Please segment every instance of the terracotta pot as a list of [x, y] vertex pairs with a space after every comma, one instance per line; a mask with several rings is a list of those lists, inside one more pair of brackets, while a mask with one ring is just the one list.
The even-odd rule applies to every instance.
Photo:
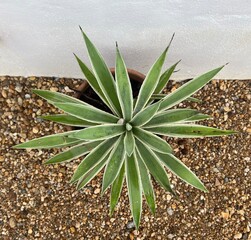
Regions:
[[[145, 75], [135, 70], [131, 69], [127, 69], [128, 73], [129, 76], [131, 81], [135, 81], [141, 83], [144, 81], [145, 77]], [[87, 81], [85, 79], [82, 84], [77, 88], [77, 91], [74, 96], [75, 97], [79, 99], [80, 99], [82, 94], [88, 89], [89, 85]], [[110, 70], [113, 76], [115, 76], [115, 68], [110, 68]]]

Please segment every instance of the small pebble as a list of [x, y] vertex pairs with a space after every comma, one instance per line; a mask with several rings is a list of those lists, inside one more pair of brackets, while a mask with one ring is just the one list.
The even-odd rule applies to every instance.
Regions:
[[75, 228], [80, 228], [80, 223], [78, 221], [75, 226], [77, 227]]
[[94, 194], [99, 194], [100, 192], [100, 188], [96, 188], [98, 189], [95, 189]]
[[128, 222], [126, 226], [127, 229], [131, 229], [135, 227], [135, 225], [133, 221], [129, 222]]
[[31, 98], [30, 94], [25, 94], [25, 99], [30, 99]]
[[173, 215], [174, 211], [170, 208], [169, 209], [168, 207], [167, 212], [171, 217]]
[[19, 101], [17, 101], [19, 106], [22, 106], [23, 105], [23, 101], [21, 97], [17, 97], [19, 98], [17, 100]]
[[170, 196], [172, 195], [167, 195], [167, 200], [170, 201], [172, 197]]
[[22, 92], [22, 88], [20, 84], [17, 84], [15, 88], [15, 92], [16, 91], [20, 93]]
[[39, 132], [39, 129], [36, 127], [34, 127], [32, 131], [34, 132], [32, 133], [36, 133], [35, 134]]
[[3, 98], [7, 98], [7, 92], [4, 90], [3, 89], [1, 93], [3, 97]]
[[9, 224], [11, 228], [15, 228], [16, 226], [16, 221], [14, 217], [11, 217], [9, 220]]
[[172, 234], [168, 234], [167, 238], [168, 236], [168, 239], [172, 239], [176, 236]]
[[215, 182], [215, 186], [220, 186], [221, 185], [220, 181], [216, 178]]
[[234, 235], [234, 239], [241, 239], [242, 237], [242, 233], [238, 233]]
[[50, 91], [57, 92], [58, 90], [59, 89], [55, 87], [51, 87], [50, 90]]

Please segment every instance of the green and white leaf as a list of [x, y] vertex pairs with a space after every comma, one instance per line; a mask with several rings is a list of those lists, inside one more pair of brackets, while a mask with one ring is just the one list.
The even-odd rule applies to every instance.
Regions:
[[[160, 100], [166, 97], [168, 94], [153, 94], [150, 99], [151, 100]], [[184, 100], [185, 101], [189, 101], [193, 102], [202, 103], [202, 100], [199, 99], [194, 97], [189, 97]]]
[[124, 139], [124, 144], [126, 153], [128, 156], [132, 156], [130, 155], [134, 152], [135, 146], [135, 139], [132, 131], [126, 131], [126, 133]]
[[178, 61], [178, 62], [173, 65], [163, 73], [160, 77], [159, 81], [155, 90], [154, 89], [154, 94], [157, 94], [162, 92], [166, 86], [170, 78], [176, 67], [181, 60]]
[[95, 147], [96, 147], [102, 142], [98, 141], [94, 141], [96, 142], [85, 142], [71, 148], [63, 152], [58, 154], [51, 158], [46, 161], [45, 164], [51, 164], [60, 163], [68, 161], [70, 161], [77, 158], [87, 154], [88, 153]]
[[82, 71], [85, 76], [88, 83], [96, 93], [108, 107], [112, 110], [107, 99], [104, 94], [95, 76], [92, 72], [87, 66], [87, 65], [78, 58], [77, 55], [74, 54]]
[[103, 177], [102, 188], [102, 192], [103, 194], [110, 185], [111, 185], [118, 175], [123, 164], [125, 159], [125, 155], [124, 144], [123, 140], [124, 136], [122, 135], [117, 141], [114, 147], [109, 156], [108, 163], [105, 169]]
[[169, 170], [170, 170], [176, 175], [184, 181], [189, 184], [196, 188], [205, 192], [207, 192], [207, 190], [203, 184], [195, 174], [178, 159], [174, 156], [171, 154], [167, 154], [157, 153], [156, 151], [156, 154], [159, 158]]
[[155, 135], [148, 131], [146, 131], [140, 128], [136, 128], [136, 126], [133, 130], [134, 133], [136, 138], [137, 138], [150, 148], [156, 151], [164, 153], [170, 153], [172, 152], [172, 148], [171, 147], [166, 141], [159, 137]]
[[60, 93], [47, 90], [33, 89], [32, 92], [44, 99], [48, 101], [48, 102], [52, 104], [57, 103], [74, 103], [83, 105], [87, 105], [88, 104], [76, 98], [69, 96], [65, 94]]
[[212, 79], [224, 66], [220, 66], [222, 67], [217, 68], [206, 73], [196, 78], [195, 78], [182, 86], [173, 92], [168, 95], [163, 99], [159, 109], [159, 111], [162, 111], [172, 107], [176, 105], [186, 99], [192, 95], [200, 89]]
[[155, 202], [155, 197], [153, 188], [150, 175], [146, 166], [138, 153], [136, 151], [136, 159], [138, 163], [140, 175], [141, 182], [144, 194], [145, 197], [148, 205], [152, 213], [154, 214], [156, 209]]
[[117, 94], [114, 79], [112, 75], [103, 58], [99, 52], [87, 36], [81, 29], [85, 42], [89, 55], [90, 60], [93, 68], [94, 73], [99, 85], [102, 90], [103, 93], [113, 110], [117, 115], [121, 117], [123, 115], [122, 114]]
[[120, 135], [125, 132], [125, 126], [118, 124], [103, 124], [105, 125], [100, 125], [87, 128], [78, 131], [70, 135], [70, 137], [79, 139], [88, 140], [95, 140], [95, 141], [99, 140], [103, 140], [114, 137]]
[[228, 135], [236, 133], [235, 131], [229, 130], [221, 130], [216, 128], [199, 125], [193, 124], [172, 124], [174, 125], [159, 126], [148, 128], [146, 129], [156, 134], [167, 135], [165, 136], [184, 138], [189, 138], [208, 137], [221, 136]]
[[157, 104], [153, 104], [148, 106], [136, 114], [133, 118], [130, 123], [134, 126], [141, 126], [145, 124], [151, 120], [154, 116], [157, 111], [158, 111], [160, 105], [158, 102]]
[[54, 115], [48, 115], [40, 116], [41, 119], [47, 120], [62, 124], [71, 126], [80, 127], [85, 127], [94, 126], [98, 124], [92, 122], [81, 119], [78, 118], [70, 115], [64, 114], [56, 114]]
[[186, 123], [190, 122], [194, 122], [203, 120], [212, 119], [212, 118], [211, 116], [206, 114], [199, 113], [195, 115], [190, 117], [191, 118], [188, 118], [181, 122], [186, 122]]
[[116, 47], [116, 65], [115, 72], [116, 84], [116, 88], [120, 104], [125, 121], [130, 121], [132, 117], [133, 109], [133, 99], [131, 87], [130, 79], [128, 75], [127, 69], [123, 59], [119, 51], [118, 47]]
[[117, 204], [120, 196], [121, 195], [121, 191], [122, 189], [125, 176], [125, 164], [123, 164], [118, 175], [112, 185], [112, 187], [110, 197], [110, 215], [111, 217]]
[[104, 159], [108, 152], [110, 151], [114, 144], [117, 139], [118, 138], [112, 138], [103, 142], [91, 151], [81, 162], [75, 171], [70, 181], [72, 183], [76, 182], [77, 181], [100, 162]]
[[125, 163], [126, 173], [126, 179], [127, 183], [130, 206], [136, 228], [138, 229], [139, 226], [142, 209], [142, 188], [140, 178], [139, 171], [136, 159], [134, 154], [133, 153], [130, 157], [128, 156], [127, 155]]
[[83, 188], [98, 174], [105, 165], [107, 163], [108, 159], [108, 155], [110, 153], [107, 153], [107, 155], [94, 167], [90, 170], [83, 176], [79, 179], [77, 186], [77, 190], [79, 190]]
[[193, 116], [197, 115], [199, 113], [197, 110], [191, 109], [173, 109], [162, 112], [161, 112], [157, 114], [147, 123], [142, 127], [149, 127], [166, 125], [172, 123], [174, 123], [184, 121], [188, 119]]
[[90, 121], [96, 123], [117, 123], [118, 119], [119, 121], [118, 117], [115, 116], [104, 111], [98, 109], [94, 107], [90, 106], [71, 103], [55, 103], [54, 105], [58, 108], [71, 115], [80, 119], [87, 120], [85, 121]]
[[136, 140], [136, 148], [142, 160], [143, 160], [149, 171], [152, 175], [159, 183], [164, 189], [175, 195], [175, 194], [170, 185], [169, 179], [166, 172], [164, 168], [161, 164], [159, 159], [158, 158], [151, 149], [142, 143], [138, 140]]
[[148, 102], [157, 85], [159, 80], [160, 74], [163, 64], [165, 60], [166, 55], [168, 48], [166, 48], [159, 58], [157, 60], [153, 65], [147, 75], [142, 85], [141, 86], [138, 96], [134, 110], [134, 115], [141, 111]]
[[20, 149], [40, 149], [45, 148], [43, 149], [55, 148], [59, 148], [74, 145], [84, 142], [85, 141], [74, 138], [68, 136], [78, 131], [68, 131], [70, 132], [59, 133], [34, 139], [20, 144], [14, 146], [13, 148]]

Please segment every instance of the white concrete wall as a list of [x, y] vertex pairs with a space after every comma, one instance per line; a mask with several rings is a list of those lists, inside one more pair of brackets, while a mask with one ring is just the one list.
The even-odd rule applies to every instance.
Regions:
[[181, 70], [173, 76], [177, 79], [192, 77], [230, 61], [230, 63], [218, 76], [218, 78], [242, 79], [251, 78], [251, 1], [246, 0], [141, 0], [18, 0], [0, 0], [0, 75], [36, 75], [74, 77], [83, 77], [72, 54], [74, 52], [80, 55], [84, 60], [88, 61], [86, 52], [78, 26], [81, 25], [86, 32], [100, 50], [110, 66], [114, 66], [115, 41], [117, 40], [128, 66], [146, 73], [149, 68], [167, 44], [174, 31], [176, 35], [167, 61], [167, 65], [183, 59], [179, 66]]

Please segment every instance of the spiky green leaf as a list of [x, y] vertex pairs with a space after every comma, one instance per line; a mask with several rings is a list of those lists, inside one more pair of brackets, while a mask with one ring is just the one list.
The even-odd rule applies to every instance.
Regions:
[[51, 121], [62, 124], [71, 126], [84, 127], [93, 126], [97, 124], [95, 123], [81, 119], [78, 118], [70, 115], [64, 114], [56, 114], [54, 115], [46, 115], [39, 117], [42, 119]]
[[136, 128], [136, 126], [133, 130], [134, 133], [136, 138], [137, 138], [145, 144], [149, 146], [150, 148], [155, 150], [159, 152], [166, 153], [170, 153], [172, 152], [172, 148], [171, 147], [166, 141], [159, 137], [155, 135], [150, 132], [144, 130], [140, 128]]
[[69, 135], [74, 133], [77, 131], [69, 131], [69, 132], [53, 134], [53, 135], [46, 136], [38, 138], [19, 144], [14, 146], [13, 148], [20, 149], [27, 149], [25, 148], [34, 149], [40, 149], [45, 148], [43, 149], [54, 148], [59, 148], [73, 145], [78, 144], [85, 141], [70, 137], [69, 136]]
[[159, 134], [168, 136], [172, 137], [189, 138], [206, 137], [221, 136], [233, 134], [238, 132], [236, 132], [231, 130], [223, 130], [211, 127], [204, 126], [193, 124], [172, 124], [174, 125], [159, 126], [148, 128], [146, 129], [156, 134]]
[[137, 163], [134, 154], [130, 155], [132, 156], [127, 156], [125, 161], [126, 173], [126, 179], [127, 183], [130, 206], [136, 228], [138, 229], [139, 226], [142, 209], [142, 187], [141, 185], [139, 171]]
[[176, 175], [187, 183], [200, 190], [207, 192], [207, 190], [203, 184], [195, 174], [187, 167], [181, 161], [171, 154], [167, 154], [157, 153], [156, 151], [156, 154], [163, 163], [169, 169]]
[[[168, 95], [166, 94], [152, 94], [151, 98], [149, 99], [152, 100], [160, 100], [166, 97]], [[203, 102], [200, 100], [200, 99], [192, 97], [189, 97], [185, 99], [185, 101], [189, 101], [199, 103]]]
[[175, 194], [170, 185], [170, 183], [166, 172], [164, 168], [161, 164], [160, 161], [154, 152], [148, 147], [136, 139], [136, 148], [140, 156], [144, 162], [148, 169], [152, 175], [159, 183], [164, 189], [170, 192], [175, 195]]
[[145, 124], [151, 120], [154, 116], [157, 111], [158, 111], [159, 107], [160, 104], [158, 103], [156, 104], [155, 104], [148, 106], [136, 114], [131, 121], [131, 124], [134, 126], [141, 126]]
[[122, 114], [117, 94], [114, 79], [109, 69], [105, 63], [103, 58], [99, 52], [87, 36], [81, 29], [85, 42], [89, 55], [95, 76], [98, 82], [100, 87], [106, 98], [113, 110], [118, 116], [122, 116]]
[[79, 57], [78, 59], [78, 56], [74, 54], [81, 69], [86, 78], [87, 81], [92, 88], [96, 93], [109, 108], [111, 108], [108, 101], [103, 92], [95, 76], [92, 72], [87, 66], [84, 62], [83, 63]]
[[153, 65], [147, 75], [140, 89], [136, 103], [134, 110], [134, 115], [138, 113], [141, 110], [141, 108], [142, 110], [149, 100], [157, 85], [159, 80], [160, 74], [163, 64], [165, 60], [166, 55], [168, 48], [166, 48], [159, 58], [157, 60]]
[[80, 130], [76, 132], [71, 135], [70, 136], [74, 138], [86, 140], [101, 140], [111, 138], [120, 135], [124, 132], [125, 132], [125, 128], [123, 125], [117, 124], [106, 124], [104, 125], [100, 125], [87, 128]]
[[125, 63], [119, 51], [118, 47], [116, 47], [116, 66], [115, 70], [116, 86], [118, 96], [123, 115], [123, 118], [127, 121], [131, 120], [133, 109], [133, 99], [131, 87], [130, 78], [129, 78]]
[[189, 97], [185, 99], [187, 100], [186, 101], [194, 102], [198, 103], [202, 103], [202, 100], [199, 99], [194, 97]]
[[108, 155], [110, 153], [107, 153], [107, 155], [95, 166], [91, 169], [83, 176], [79, 179], [77, 186], [77, 190], [79, 190], [83, 188], [98, 174], [105, 165], [107, 163], [108, 159]]
[[149, 122], [144, 125], [144, 127], [155, 126], [159, 126], [177, 122], [183, 121], [199, 113], [197, 110], [191, 109], [174, 109], [170, 110], [167, 110], [167, 111], [156, 114]]
[[198, 114], [195, 115], [190, 117], [191, 118], [188, 118], [181, 122], [187, 122], [185, 123], [190, 122], [194, 122], [208, 119], [212, 119], [212, 117], [210, 115], [198, 113]]
[[112, 138], [105, 141], [100, 144], [89, 153], [81, 162], [75, 171], [72, 177], [70, 182], [72, 183], [77, 181], [78, 180], [105, 158], [105, 157], [109, 151], [110, 151], [114, 144], [117, 139], [118, 138]]
[[174, 71], [176, 67], [181, 60], [178, 61], [178, 62], [173, 65], [168, 69], [161, 75], [157, 86], [155, 90], [154, 91], [155, 94], [161, 93], [166, 86], [170, 78], [170, 77]]
[[147, 168], [144, 163], [139, 154], [136, 151], [136, 159], [138, 163], [139, 167], [140, 177], [143, 190], [147, 203], [152, 213], [154, 214], [155, 212], [156, 207], [155, 206], [155, 197], [153, 188], [150, 175]]
[[123, 185], [124, 180], [125, 176], [125, 164], [123, 164], [118, 175], [114, 181], [112, 185], [112, 187], [110, 197], [110, 216], [112, 215], [117, 204], [120, 196]]
[[186, 99], [192, 95], [200, 89], [212, 79], [224, 66], [220, 66], [222, 67], [217, 68], [206, 73], [196, 78], [195, 78], [182, 86], [173, 92], [168, 95], [163, 99], [161, 104], [159, 110], [160, 111], [170, 108], [176, 105]]
[[135, 139], [133, 134], [132, 131], [126, 131], [126, 136], [125, 134], [124, 142], [125, 150], [128, 156], [132, 156], [131, 155], [133, 152], [135, 148]]
[[57, 103], [73, 103], [85, 105], [87, 104], [76, 98], [69, 96], [65, 94], [60, 93], [47, 90], [33, 89], [32, 92], [44, 99], [48, 101], [48, 102], [52, 104]]
[[102, 192], [103, 194], [110, 185], [111, 185], [118, 175], [122, 166], [124, 162], [125, 156], [124, 144], [123, 140], [124, 136], [121, 136], [117, 141], [114, 147], [109, 156], [108, 163], [105, 169], [103, 177], [102, 188]]
[[80, 119], [87, 120], [85, 121], [90, 121], [96, 123], [117, 123], [117, 122], [119, 119], [115, 116], [104, 111], [100, 110], [97, 108], [90, 106], [72, 103], [55, 103], [54, 105], [58, 108], [71, 115]]
[[63, 152], [58, 154], [51, 158], [46, 161], [45, 164], [49, 164], [60, 163], [72, 160], [87, 154], [88, 153], [95, 147], [99, 145], [102, 142], [98, 141], [95, 141], [97, 142], [88, 142], [82, 143], [79, 145], [73, 147]]

